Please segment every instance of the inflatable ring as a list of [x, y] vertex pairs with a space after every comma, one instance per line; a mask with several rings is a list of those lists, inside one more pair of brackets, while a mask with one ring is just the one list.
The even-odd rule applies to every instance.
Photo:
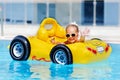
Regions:
[[[66, 65], [69, 64], [86, 64], [101, 61], [106, 59], [110, 56], [112, 49], [112, 48], [109, 43], [107, 43], [104, 41], [98, 38], [93, 38], [84, 42], [79, 42], [72, 44], [67, 44], [65, 45], [61, 44], [57, 45], [53, 44], [50, 42], [50, 38], [53, 37], [60, 42], [62, 42], [66, 41], [65, 34], [65, 29], [61, 26], [59, 25], [55, 19], [51, 18], [47, 18], [46, 17], [40, 25], [40, 29], [39, 27], [37, 34], [34, 36], [30, 36], [26, 37], [22, 36], [16, 36], [12, 41], [9, 49], [11, 57], [15, 60], [27, 60], [27, 59], [31, 60], [35, 60], [49, 62], [53, 61], [52, 62], [54, 63]], [[46, 29], [45, 26], [47, 24], [51, 24], [53, 25], [51, 29]]]

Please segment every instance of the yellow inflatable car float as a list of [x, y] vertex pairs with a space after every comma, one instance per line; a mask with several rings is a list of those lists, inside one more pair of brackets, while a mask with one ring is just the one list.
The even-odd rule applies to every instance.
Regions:
[[68, 45], [60, 44], [56, 45], [51, 43], [50, 41], [51, 37], [55, 37], [56, 40], [60, 42], [62, 42], [66, 41], [65, 30], [62, 26], [59, 25], [55, 19], [51, 18], [45, 18], [40, 25], [40, 29], [39, 27], [37, 34], [35, 36], [31, 36], [27, 37], [20, 35], [16, 36], [11, 42], [9, 50], [10, 52], [11, 57], [15, 60], [20, 60], [18, 61], [25, 60], [29, 60], [27, 59], [34, 60], [49, 62], [52, 61], [54, 63], [67, 65], [65, 64], [74, 64], [72, 63], [81, 64], [85, 64], [99, 61], [107, 59], [109, 57], [112, 50], [111, 46], [107, 43], [97, 38], [94, 38], [90, 40], [86, 40], [85, 42], [80, 42], [72, 44], [66, 44]]

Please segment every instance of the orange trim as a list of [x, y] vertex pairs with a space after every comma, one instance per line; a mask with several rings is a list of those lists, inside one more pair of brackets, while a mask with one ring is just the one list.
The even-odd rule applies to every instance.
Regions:
[[90, 51], [92, 51], [92, 53], [96, 54], [98, 52], [96, 50], [92, 49], [89, 47], [86, 48]]
[[108, 43], [105, 49], [106, 53], [109, 49], [109, 45]]
[[34, 57], [33, 55], [32, 60], [36, 60], [41, 61], [42, 60], [46, 62], [50, 62], [50, 60], [46, 60], [45, 58], [41, 58], [37, 59], [35, 55]]

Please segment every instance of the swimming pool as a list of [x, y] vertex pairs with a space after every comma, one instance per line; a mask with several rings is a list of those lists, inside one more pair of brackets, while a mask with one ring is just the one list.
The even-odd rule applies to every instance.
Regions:
[[10, 42], [9, 40], [0, 40], [0, 80], [119, 80], [120, 78], [120, 50], [120, 44], [111, 44], [113, 50], [108, 60], [104, 60], [106, 61], [90, 64], [85, 64], [87, 65], [80, 64], [64, 65], [54, 64], [50, 62], [45, 63], [47, 62], [33, 61], [16, 61], [12, 60], [11, 56], [9, 55], [9, 51], [7, 47]]

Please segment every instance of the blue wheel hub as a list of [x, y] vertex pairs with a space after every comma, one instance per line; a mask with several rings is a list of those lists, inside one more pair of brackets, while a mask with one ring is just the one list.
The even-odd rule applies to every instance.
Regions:
[[15, 44], [13, 48], [13, 53], [16, 57], [20, 57], [24, 52], [24, 48], [22, 44], [19, 42], [15, 43]]
[[57, 62], [57, 63], [62, 64], [66, 64], [67, 62], [67, 57], [65, 51], [61, 49], [60, 49], [56, 51], [55, 58]]

